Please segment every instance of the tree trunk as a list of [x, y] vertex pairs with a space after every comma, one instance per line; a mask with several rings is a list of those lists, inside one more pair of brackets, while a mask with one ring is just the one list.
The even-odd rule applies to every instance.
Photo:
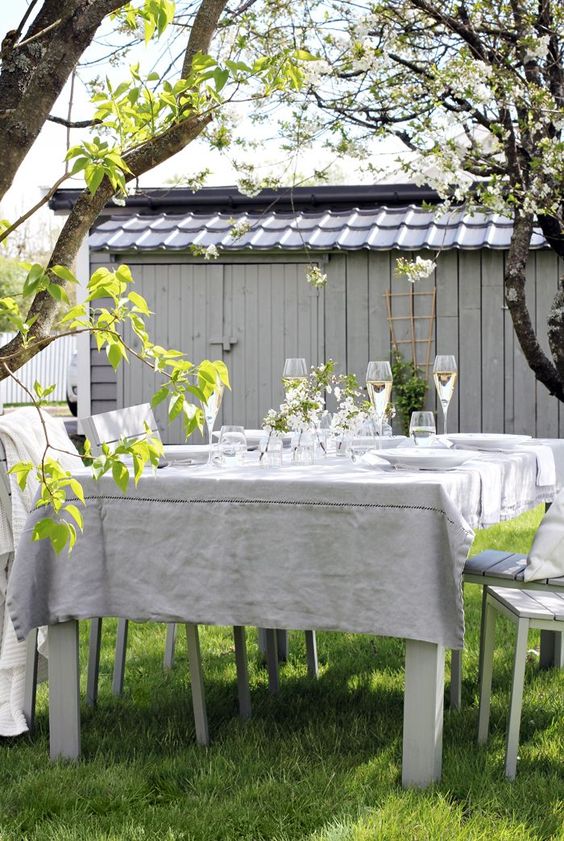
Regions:
[[23, 39], [34, 38], [21, 47], [11, 42], [9, 37], [3, 41], [0, 80], [0, 148], [2, 152], [2, 165], [0, 169], [0, 201], [11, 185], [20, 166], [39, 134], [66, 82], [86, 48], [90, 45], [101, 22], [108, 13], [125, 5], [125, 0], [44, 0], [43, 5]]
[[526, 269], [533, 226], [532, 217], [516, 214], [514, 218], [514, 226], [512, 239], [506, 262], [505, 275], [505, 297], [520, 346], [530, 367], [538, 380], [544, 384], [549, 392], [564, 402], [564, 379], [557, 368], [546, 355], [541, 347], [534, 330], [526, 302], [525, 287]]

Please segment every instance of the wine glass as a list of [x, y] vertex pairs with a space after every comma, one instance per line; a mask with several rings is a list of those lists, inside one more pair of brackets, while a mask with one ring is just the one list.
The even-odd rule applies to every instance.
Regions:
[[215, 388], [211, 395], [208, 397], [207, 402], [202, 404], [208, 433], [209, 452], [208, 457], [208, 464], [212, 464], [212, 452], [213, 448], [212, 437], [213, 429], [221, 404], [224, 391], [224, 387], [223, 383], [217, 382]]
[[436, 427], [433, 412], [425, 411], [414, 411], [411, 416], [409, 431], [410, 438], [412, 438], [416, 446], [430, 446], [433, 437], [436, 435]]
[[247, 450], [247, 442], [243, 426], [227, 425], [221, 427], [219, 442], [219, 460], [222, 465], [230, 466], [235, 464], [239, 465], [244, 463], [245, 454]]
[[393, 380], [391, 367], [389, 361], [369, 361], [366, 374], [366, 383], [369, 397], [374, 409], [378, 426], [379, 437], [382, 438], [383, 430], [383, 422], [387, 406], [390, 401]]
[[454, 355], [437, 355], [434, 362], [433, 369], [434, 380], [437, 393], [443, 412], [443, 434], [447, 435], [447, 415], [450, 402], [452, 398], [457, 379], [457, 365]]
[[298, 381], [305, 380], [308, 375], [307, 366], [305, 358], [287, 358], [285, 361], [283, 370], [282, 381], [286, 392]]

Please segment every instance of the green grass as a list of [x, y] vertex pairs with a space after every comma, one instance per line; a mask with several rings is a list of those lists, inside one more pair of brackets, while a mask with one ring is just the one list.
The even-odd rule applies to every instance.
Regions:
[[[229, 629], [207, 628], [202, 633], [209, 720], [214, 744], [207, 750], [195, 746], [183, 639], [173, 673], [163, 674], [164, 627], [150, 624], [131, 626], [125, 698], [112, 699], [110, 686], [115, 625], [106, 622], [101, 666], [100, 699], [97, 710], [82, 708], [83, 760], [78, 764], [48, 764], [47, 689], [40, 687], [37, 732], [3, 744], [0, 768], [0, 840], [99, 841], [267, 841], [435, 841], [564, 839], [564, 677], [555, 671], [539, 672], [534, 653], [528, 665], [517, 781], [510, 785], [503, 778], [504, 737], [513, 632], [500, 623], [500, 648], [496, 651], [491, 737], [487, 750], [476, 747], [477, 699], [477, 636], [480, 592], [467, 586], [467, 644], [462, 711], [445, 713], [443, 778], [441, 784], [424, 791], [402, 791], [400, 781], [403, 672], [402, 641], [340, 634], [319, 634], [320, 678], [316, 683], [307, 679], [302, 634], [291, 634], [290, 662], [282, 668], [280, 694], [269, 696], [265, 671], [260, 667], [255, 635], [248, 634], [254, 716], [247, 724], [237, 719], [233, 648]], [[478, 535], [474, 550], [492, 546], [526, 552], [539, 517], [538, 511]], [[86, 658], [86, 627], [82, 639], [83, 663]], [[539, 643], [531, 637], [531, 649]]]

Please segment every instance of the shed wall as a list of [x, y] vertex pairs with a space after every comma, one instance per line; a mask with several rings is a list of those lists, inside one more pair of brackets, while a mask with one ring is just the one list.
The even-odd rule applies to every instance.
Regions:
[[[139, 287], [156, 313], [150, 328], [154, 341], [184, 350], [192, 359], [223, 357], [232, 372], [234, 391], [226, 399], [223, 422], [237, 422], [256, 428], [268, 406], [277, 405], [281, 397], [279, 374], [285, 356], [306, 356], [312, 365], [330, 357], [362, 380], [368, 359], [387, 358], [391, 346], [384, 292], [405, 292], [409, 289], [406, 279], [396, 277], [394, 266], [398, 256], [414, 258], [416, 253], [357, 251], [316, 257], [329, 279], [325, 290], [312, 290], [304, 280], [305, 265], [311, 257], [293, 253], [229, 255], [212, 264], [199, 262], [180, 254], [120, 255], [119, 262], [128, 262]], [[520, 351], [503, 298], [503, 272], [505, 252], [485, 249], [481, 251], [446, 251], [440, 256], [435, 274], [417, 285], [417, 292], [430, 291], [436, 285], [436, 317], [432, 332], [431, 359], [436, 352], [456, 354], [459, 365], [459, 385], [449, 411], [449, 430], [528, 433], [544, 437], [558, 437], [564, 428], [564, 410], [534, 378]], [[149, 399], [154, 387], [154, 377], [134, 362], [115, 376], [104, 356], [91, 347], [92, 413]], [[562, 268], [552, 251], [531, 251], [528, 270], [527, 297], [540, 340], [546, 348], [546, 319]], [[91, 268], [114, 264], [110, 254], [92, 253]], [[432, 299], [420, 296], [415, 299], [415, 312], [424, 316]], [[179, 427], [163, 433], [169, 443], [182, 440]], [[225, 351], [222, 344], [209, 344], [224, 338], [238, 341]], [[417, 321], [420, 339], [426, 335], [428, 321]], [[427, 396], [429, 408], [436, 408], [432, 385]], [[397, 321], [398, 336], [402, 336], [402, 323]], [[164, 414], [158, 424], [165, 430]]]

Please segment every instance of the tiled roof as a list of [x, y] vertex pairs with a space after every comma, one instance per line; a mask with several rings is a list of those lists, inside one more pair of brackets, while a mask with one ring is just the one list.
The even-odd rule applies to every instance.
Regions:
[[[90, 234], [90, 247], [96, 251], [107, 250], [119, 252], [137, 251], [184, 250], [193, 245], [205, 248], [212, 245], [227, 251], [255, 250], [264, 251], [283, 249], [300, 251], [306, 247], [317, 250], [381, 250], [460, 249], [471, 250], [483, 248], [505, 249], [509, 247], [513, 222], [505, 217], [488, 213], [468, 214], [463, 207], [439, 214], [412, 204], [400, 207], [356, 208], [336, 211], [328, 210], [295, 212], [231, 213], [215, 212], [205, 213], [116, 215], [106, 219]], [[250, 225], [246, 233], [235, 239], [230, 234], [233, 223]], [[540, 248], [547, 245], [539, 229], [534, 231], [531, 248]]]

